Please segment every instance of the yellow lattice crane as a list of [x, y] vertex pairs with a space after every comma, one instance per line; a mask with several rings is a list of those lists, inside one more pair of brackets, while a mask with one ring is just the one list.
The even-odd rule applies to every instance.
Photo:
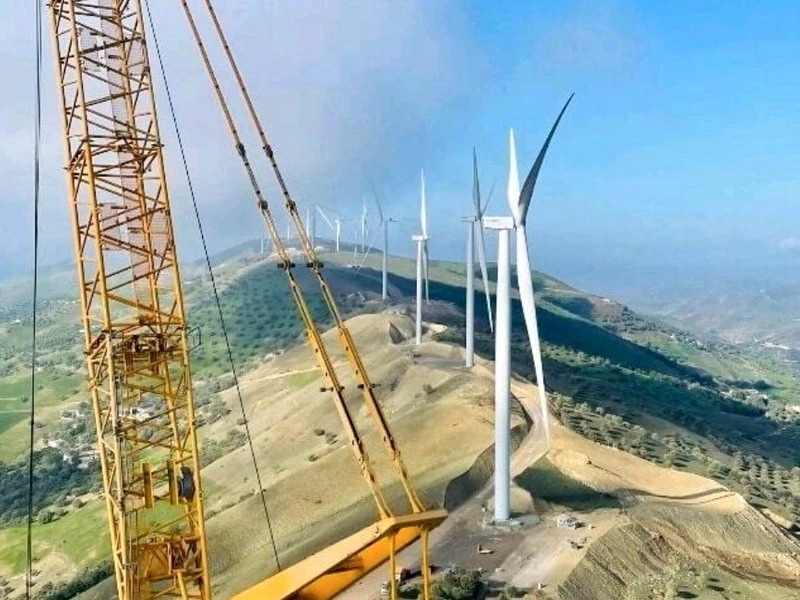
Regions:
[[[89, 390], [91, 395], [118, 597], [122, 600], [149, 600], [157, 598], [209, 599], [211, 595], [186, 317], [174, 237], [167, 181], [152, 84], [141, 0], [52, 0], [48, 4], [62, 117], [68, 192], [77, 270]], [[323, 270], [286, 185], [210, 0], [204, 2], [283, 196], [283, 202], [302, 245], [307, 267], [317, 280], [368, 412], [405, 492], [410, 509], [398, 515], [391, 508], [375, 475], [364, 438], [345, 399], [344, 389], [293, 273], [294, 265], [277, 230], [270, 206], [262, 193], [187, 1], [181, 2], [253, 190], [257, 206], [270, 235], [313, 350], [363, 476], [374, 499], [379, 518], [376, 523], [275, 574], [235, 597], [239, 600], [328, 600], [388, 559], [394, 574], [396, 552], [421, 538], [424, 597], [428, 598], [428, 533], [446, 518], [445, 510], [427, 510], [416, 493], [377, 399], [363, 362], [323, 276]], [[144, 421], [136, 411], [145, 404], [150, 409]], [[395, 578], [391, 576], [391, 596], [396, 597]]]

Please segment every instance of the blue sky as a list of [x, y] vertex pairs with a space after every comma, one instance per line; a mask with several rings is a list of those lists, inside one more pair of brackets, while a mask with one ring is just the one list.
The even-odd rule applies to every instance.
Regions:
[[[392, 1], [327, 3], [244, 1], [219, 7], [292, 188], [300, 203], [316, 201], [355, 217], [372, 178], [391, 214], [406, 219], [391, 237], [394, 250], [409, 254], [418, 206], [419, 168], [426, 167], [434, 257], [460, 257], [464, 240], [457, 217], [469, 210], [472, 145], [478, 148], [484, 191], [497, 181], [491, 210], [505, 210], [506, 128], [515, 127], [522, 169], [528, 167], [567, 94], [577, 94], [550, 149], [529, 216], [534, 266], [600, 291], [614, 291], [610, 281], [650, 269], [655, 275], [687, 265], [719, 269], [792, 265], [800, 243], [797, 175], [800, 126], [797, 88], [800, 56], [800, 6], [787, 2], [672, 2], [627, 1], [525, 2]], [[192, 167], [214, 249], [259, 235], [245, 183], [179, 12], [159, 2], [157, 22], [172, 79]], [[16, 7], [0, 27], [0, 59], [14, 65], [16, 85], [0, 90], [0, 173], [8, 184], [0, 199], [0, 219], [28, 216], [30, 201], [31, 37], [29, 12]], [[46, 64], [44, 176], [46, 260], [58, 259], [70, 251], [51, 65]], [[180, 245], [186, 258], [197, 255], [197, 239], [168, 122], [163, 124]], [[30, 237], [4, 229], [0, 258], [7, 268], [26, 268]]]
[[[503, 124], [516, 126], [521, 150], [530, 161], [559, 103], [570, 89], [578, 94], [551, 149], [531, 217], [534, 239], [541, 240], [544, 267], [576, 274], [580, 270], [565, 246], [571, 240], [590, 254], [621, 255], [621, 262], [658, 267], [700, 262], [701, 255], [710, 267], [742, 265], [753, 252], [763, 260], [797, 245], [798, 204], [797, 154], [800, 130], [798, 122], [798, 7], [785, 3], [705, 3], [706, 10], [697, 10], [697, 3], [602, 2], [598, 3], [569, 3], [549, 12], [538, 8], [519, 20], [528, 25], [508, 25], [507, 10], [513, 3], [498, 3], [490, 15], [482, 15], [487, 37], [506, 40], [494, 47], [493, 55], [502, 65], [504, 56], [522, 57], [505, 64], [503, 71], [513, 73], [502, 93], [494, 94], [482, 108], [485, 137]], [[605, 269], [614, 269], [605, 258], [590, 256]], [[509, 35], [497, 37], [495, 27], [503, 28]], [[503, 153], [495, 149], [487, 162]]]

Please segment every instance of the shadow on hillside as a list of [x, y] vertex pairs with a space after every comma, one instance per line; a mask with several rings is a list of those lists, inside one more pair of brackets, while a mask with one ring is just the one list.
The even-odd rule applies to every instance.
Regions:
[[[624, 368], [648, 372], [652, 371], [665, 375], [696, 380], [705, 379], [704, 375], [698, 370], [683, 366], [654, 350], [640, 346], [586, 320], [580, 315], [573, 317], [556, 313], [545, 306], [537, 305], [537, 318], [542, 339], [549, 343], [601, 358]], [[465, 288], [434, 281], [430, 281], [430, 295], [432, 299], [453, 303], [463, 309], [465, 302]], [[515, 333], [524, 333], [524, 317], [519, 299], [512, 299], [512, 327]], [[392, 281], [407, 297], [415, 294], [416, 284], [414, 280], [392, 275]], [[484, 302], [476, 302], [476, 328], [488, 333], [488, 319]], [[460, 320], [455, 323], [444, 323], [458, 327], [464, 327]]]
[[643, 496], [651, 498], [661, 499], [688, 505], [701, 505], [727, 498], [734, 496], [736, 494], [725, 488], [719, 486], [714, 488], [690, 494], [678, 495], [669, 495], [657, 494], [634, 488], [626, 488], [615, 490], [614, 495], [623, 498], [629, 498], [637, 496]]
[[551, 303], [571, 313], [581, 317], [587, 320], [593, 320], [595, 317], [595, 311], [594, 304], [588, 298], [574, 295], [565, 295], [547, 294], [546, 300]]
[[[616, 411], [623, 405], [635, 423], [637, 412], [645, 412], [674, 423], [713, 442], [724, 451], [760, 454], [786, 467], [795, 466], [800, 460], [800, 424], [779, 424], [765, 417], [764, 409], [723, 397], [713, 386], [713, 379], [700, 370], [681, 365], [654, 350], [640, 346], [580, 317], [573, 318], [540, 305], [537, 309], [541, 338], [546, 342], [588, 355], [585, 363], [576, 365], [545, 358], [545, 370], [548, 375], [548, 388], [570, 397], [582, 385], [589, 384], [593, 392], [589, 403]], [[512, 298], [512, 340], [515, 371], [530, 380], [535, 381], [520, 302]], [[476, 352], [491, 359], [494, 351], [484, 304], [476, 301]], [[464, 288], [431, 281], [430, 298], [450, 302], [464, 309]], [[415, 280], [393, 276], [393, 282], [406, 295], [414, 294]], [[445, 334], [454, 341], [463, 341], [463, 322], [444, 323], [452, 327]]]
[[621, 507], [620, 501], [614, 496], [600, 492], [568, 476], [558, 469], [546, 458], [542, 458], [532, 466], [526, 469], [514, 479], [515, 483], [528, 492], [535, 498], [576, 510], [588, 510], [600, 508], [616, 508]]
[[[653, 377], [644, 373], [619, 373], [601, 365], [566, 365], [550, 359], [545, 366], [550, 389], [571, 396], [577, 387], [586, 383], [591, 383], [591, 397], [585, 399], [592, 404], [608, 408], [616, 412], [616, 407], [622, 405], [630, 410], [629, 420], [636, 421], [636, 412], [646, 412], [674, 423], [713, 442], [722, 450], [731, 454], [738, 451], [763, 455], [790, 469], [800, 461], [800, 425], [778, 423], [764, 416], [764, 409], [731, 400], [712, 389], [688, 386], [682, 381]], [[533, 366], [521, 363], [518, 367], [523, 375], [530, 375]]]

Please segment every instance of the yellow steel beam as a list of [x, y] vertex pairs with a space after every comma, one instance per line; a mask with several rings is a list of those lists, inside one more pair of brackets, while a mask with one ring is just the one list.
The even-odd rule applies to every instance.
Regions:
[[[384, 519], [340, 541], [274, 575], [268, 579], [234, 596], [232, 600], [329, 600], [390, 558], [393, 552], [399, 552], [420, 538], [427, 538], [427, 533], [445, 520], [447, 513], [443, 510], [432, 510], [415, 514]], [[423, 551], [423, 562], [427, 564], [427, 553]]]
[[[288, 276], [290, 288], [303, 321], [313, 350], [333, 393], [334, 401], [364, 476], [373, 494], [381, 516], [379, 523], [285, 570], [238, 596], [237, 600], [261, 598], [272, 600], [329, 600], [370, 570], [388, 559], [393, 561], [397, 550], [422, 537], [423, 564], [428, 565], [428, 533], [446, 518], [446, 511], [426, 511], [410, 479], [402, 457], [375, 396], [372, 384], [350, 333], [341, 316], [332, 293], [322, 274], [322, 266], [309, 239], [295, 202], [290, 194], [233, 55], [210, 0], [205, 0], [206, 7], [259, 137], [263, 150], [275, 176], [284, 199], [284, 204], [303, 248], [307, 267], [311, 270], [319, 285], [324, 299], [337, 328], [338, 340], [346, 356], [366, 406], [405, 492], [412, 515], [395, 517], [386, 503], [369, 461], [369, 456], [343, 396], [343, 389], [325, 345], [292, 272], [294, 266], [279, 233], [268, 203], [262, 193], [244, 146], [187, 0], [181, 0], [191, 30], [254, 193], [267, 230], [271, 237], [280, 265]], [[423, 597], [429, 598], [429, 577], [423, 577]]]

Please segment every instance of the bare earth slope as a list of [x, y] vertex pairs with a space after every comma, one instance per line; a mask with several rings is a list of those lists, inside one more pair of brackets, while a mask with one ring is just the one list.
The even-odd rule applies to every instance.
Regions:
[[736, 597], [800, 598], [800, 544], [744, 501], [741, 497], [709, 479], [660, 467], [629, 454], [588, 441], [558, 425], [549, 459], [564, 473], [594, 489], [620, 498], [627, 507], [614, 520], [614, 525], [592, 543], [560, 587], [558, 596], [566, 600], [676, 597], [695, 598], [725, 590], [725, 586], [710, 572], [721, 571], [727, 586], [737, 590]]

